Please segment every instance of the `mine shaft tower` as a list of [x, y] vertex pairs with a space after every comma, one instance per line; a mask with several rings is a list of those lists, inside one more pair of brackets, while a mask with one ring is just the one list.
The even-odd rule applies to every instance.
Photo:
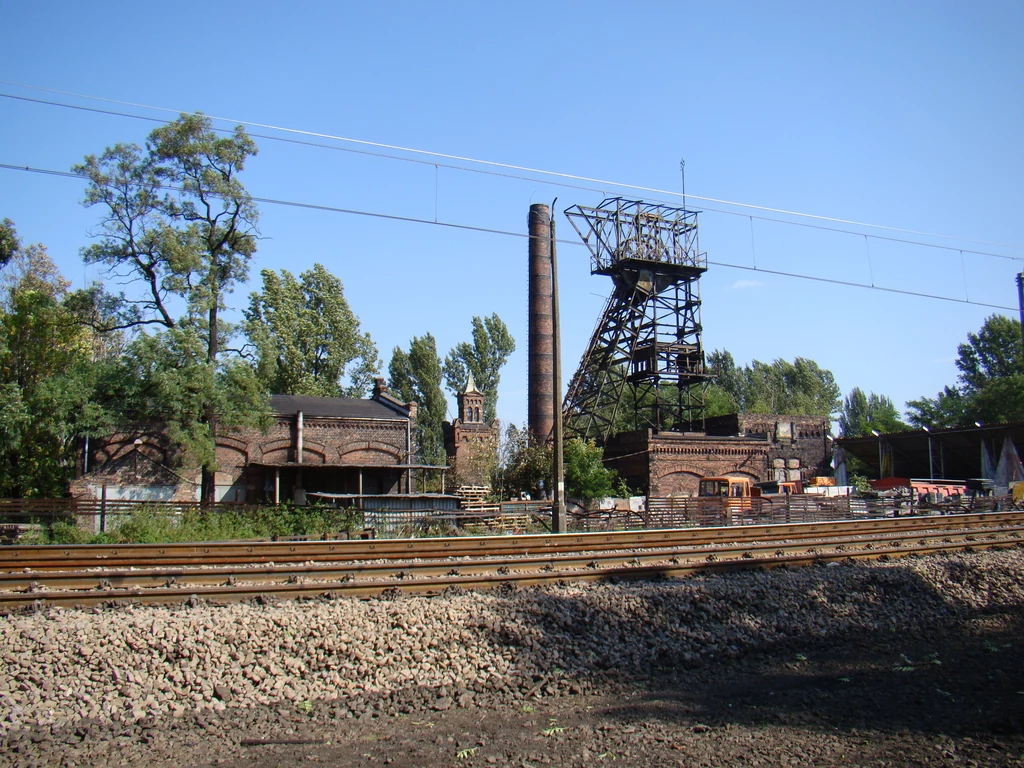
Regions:
[[580, 364], [569, 385], [563, 409], [567, 433], [602, 443], [611, 435], [625, 430], [684, 431], [703, 420], [706, 375], [701, 340], [699, 277], [707, 270], [707, 255], [699, 252], [697, 212], [620, 198], [607, 198], [597, 208], [575, 205], [564, 212], [591, 252], [592, 274], [609, 275], [614, 287]]

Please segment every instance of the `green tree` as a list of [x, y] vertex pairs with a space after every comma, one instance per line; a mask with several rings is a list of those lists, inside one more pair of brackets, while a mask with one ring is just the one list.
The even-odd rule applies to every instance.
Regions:
[[906, 402], [909, 424], [917, 429], [951, 428], [971, 423], [967, 419], [967, 408], [962, 394], [957, 388], [947, 386], [934, 398], [924, 397]]
[[447, 404], [441, 388], [442, 374], [441, 362], [437, 352], [435, 338], [428, 333], [421, 337], [412, 337], [408, 353], [399, 347], [394, 348], [389, 367], [389, 388], [405, 401], [417, 403], [417, 440], [421, 456], [426, 463], [445, 464], [444, 438], [442, 425], [446, 414]]
[[744, 388], [745, 379], [741, 370], [736, 366], [733, 356], [726, 350], [713, 350], [707, 357], [705, 369], [707, 373], [713, 377], [713, 384], [709, 386], [708, 393], [706, 399], [714, 403], [716, 410], [727, 408], [731, 402], [733, 410], [725, 410], [721, 413], [710, 413], [707, 415], [720, 415], [739, 412], [741, 403], [745, 401], [746, 395]]
[[129, 345], [115, 367], [110, 387], [117, 400], [120, 419], [125, 424], [164, 424], [170, 440], [182, 451], [181, 458], [190, 464], [207, 467], [216, 466], [215, 433], [206, 415], [212, 403], [223, 425], [250, 426], [265, 429], [269, 424], [269, 412], [265, 392], [252, 367], [236, 357], [228, 357], [211, 366], [206, 359], [207, 340], [201, 329], [184, 322], [173, 328], [154, 334], [139, 334]]
[[[361, 332], [358, 318], [351, 310], [344, 296], [342, 281], [317, 262], [312, 269], [302, 272], [298, 280], [287, 269], [277, 273], [270, 270], [262, 270], [263, 291], [251, 293], [249, 307], [245, 312], [244, 331], [255, 351], [257, 373], [265, 388], [272, 393], [330, 397], [342, 396], [363, 397], [371, 390], [373, 379], [380, 369], [377, 351], [368, 333]], [[348, 385], [342, 380], [348, 373]]]
[[967, 342], [959, 344], [956, 365], [959, 371], [959, 386], [947, 386], [934, 398], [924, 397], [907, 402], [910, 422], [915, 426], [934, 428], [971, 425], [975, 422], [994, 423], [1024, 420], [1024, 350], [1022, 346], [1020, 322], [1001, 315], [993, 315], [986, 319], [979, 333], [969, 333]]
[[[104, 210], [96, 243], [82, 251], [85, 262], [105, 265], [109, 275], [126, 276], [142, 288], [137, 294], [110, 296], [94, 289], [78, 296], [79, 307], [89, 301], [109, 311], [83, 312], [83, 317], [115, 316], [117, 322], [103, 326], [106, 330], [156, 324], [171, 330], [185, 324], [203, 343], [201, 362], [208, 368], [202, 381], [218, 382], [218, 362], [233, 329], [220, 318], [226, 294], [247, 277], [248, 264], [256, 248], [258, 210], [238, 178], [247, 160], [258, 150], [240, 125], [226, 138], [217, 133], [208, 117], [193, 113], [154, 130], [148, 137], [145, 153], [136, 146], [120, 144], [106, 150], [100, 157], [90, 156], [72, 170], [90, 181], [84, 202], [88, 206], [99, 205]], [[219, 424], [218, 401], [213, 389], [207, 389], [202, 419], [207, 443], [202, 468], [202, 500], [213, 501], [216, 458], [213, 442]], [[172, 348], [196, 353], [195, 345], [170, 336]], [[184, 302], [185, 316], [175, 320], [171, 304], [176, 297]]]
[[515, 342], [503, 321], [494, 313], [489, 317], [481, 318], [476, 316], [472, 317], [472, 344], [460, 341], [445, 357], [443, 371], [448, 390], [455, 396], [464, 390], [468, 380], [468, 373], [472, 373], [477, 388], [485, 397], [484, 421], [489, 422], [496, 418], [500, 371], [515, 348]]
[[709, 384], [705, 392], [705, 416], [712, 417], [737, 413], [739, 409], [735, 399], [723, 388], [715, 384]]
[[550, 443], [538, 444], [532, 439], [529, 430], [525, 425], [520, 427], [510, 423], [499, 448], [499, 455], [497, 473], [498, 477], [497, 490], [503, 498], [513, 498], [524, 492], [535, 498], [542, 484], [546, 491], [551, 489], [552, 469], [552, 451]]
[[860, 437], [870, 435], [875, 431], [882, 433], [889, 433], [907, 430], [907, 426], [900, 418], [899, 414], [890, 398], [872, 393], [868, 396], [859, 388], [855, 387], [844, 400], [839, 419], [840, 437]]
[[968, 342], [959, 344], [956, 365], [960, 373], [959, 378], [965, 395], [970, 396], [980, 391], [994, 381], [1018, 375], [1024, 373], [1024, 352], [1019, 321], [1000, 315], [993, 315], [986, 319], [978, 334], [968, 332]]
[[[791, 363], [779, 358], [769, 364], [756, 360], [750, 365], [739, 368], [729, 352], [716, 350], [708, 356], [707, 372], [716, 378], [714, 385], [732, 399], [738, 412], [780, 414], [795, 414], [827, 417], [840, 408], [840, 391], [831, 372], [818, 366], [814, 361], [799, 357]], [[724, 408], [729, 401], [716, 392], [716, 408]]]
[[78, 436], [104, 431], [110, 417], [100, 403], [98, 380], [101, 363], [95, 360], [94, 332], [82, 326], [62, 302], [69, 282], [62, 277], [42, 246], [29, 246], [23, 249], [15, 236], [0, 295], [0, 496], [27, 497], [63, 497], [74, 474]]
[[0, 268], [2, 268], [13, 258], [15, 254], [20, 248], [20, 244], [14, 223], [9, 219], [5, 218], [0, 224]]
[[605, 467], [603, 461], [603, 450], [591, 442], [585, 442], [577, 437], [564, 442], [564, 464], [566, 492], [568, 497], [588, 501], [614, 495], [618, 476], [616, 472]]

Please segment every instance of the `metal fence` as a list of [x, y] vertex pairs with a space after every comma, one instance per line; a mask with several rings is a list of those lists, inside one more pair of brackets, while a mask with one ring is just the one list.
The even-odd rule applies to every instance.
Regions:
[[[773, 497], [724, 499], [714, 498], [647, 498], [644, 509], [591, 509], [579, 504], [569, 504], [568, 515], [572, 531], [608, 531], [813, 522], [894, 517], [919, 514], [949, 514], [1017, 509], [1022, 506], [1010, 497], [963, 496], [943, 503], [922, 503], [908, 497], [869, 499], [850, 496], [827, 497], [807, 494]], [[473, 533], [518, 533], [550, 530], [550, 501], [503, 501], [496, 510], [457, 509], [454, 497], [423, 495], [416, 497], [362, 497], [363, 535], [386, 537], [440, 535], [463, 531]], [[197, 502], [106, 500], [84, 500], [0, 499], [0, 539], [10, 542], [28, 525], [70, 521], [85, 529], [100, 532], [116, 529], [122, 520], [140, 511], [179, 515], [189, 511], [251, 513], [267, 507], [228, 502], [204, 506]]]
[[941, 503], [922, 503], [908, 497], [871, 499], [851, 496], [836, 496], [832, 497], [800, 494], [770, 498], [648, 498], [644, 510], [595, 510], [579, 508], [569, 513], [574, 530], [599, 531], [779, 524], [809, 522], [821, 522], [929, 514], [949, 514], [1006, 510], [1019, 508], [1011, 497], [962, 497]]

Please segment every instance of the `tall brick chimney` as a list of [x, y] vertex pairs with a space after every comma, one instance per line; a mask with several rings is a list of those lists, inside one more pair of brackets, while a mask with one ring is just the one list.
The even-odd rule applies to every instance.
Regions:
[[529, 210], [528, 224], [529, 238], [529, 300], [528, 383], [528, 427], [533, 440], [538, 444], [542, 444], [550, 438], [554, 423], [553, 398], [553, 361], [552, 278], [550, 252], [550, 208], [545, 204], [532, 204]]

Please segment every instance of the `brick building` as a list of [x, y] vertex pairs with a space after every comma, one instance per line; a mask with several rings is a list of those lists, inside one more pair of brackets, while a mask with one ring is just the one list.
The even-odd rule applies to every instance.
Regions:
[[[304, 504], [307, 493], [370, 495], [416, 492], [415, 471], [422, 467], [414, 463], [416, 403], [402, 403], [388, 393], [382, 378], [377, 380], [371, 399], [306, 397], [282, 395], [270, 396], [272, 423], [266, 434], [254, 429], [235, 430], [216, 436], [218, 470], [216, 474], [217, 499], [252, 503], [294, 501]], [[93, 440], [85, 450], [83, 475], [71, 484], [73, 497], [99, 498], [105, 485], [107, 499], [192, 500], [199, 498], [199, 468], [183, 466], [180, 454], [160, 424], [117, 433], [104, 440]]]
[[704, 432], [672, 433], [643, 430], [620, 433], [610, 438], [605, 448], [606, 465], [619, 472], [629, 485], [652, 497], [696, 496], [700, 478], [726, 475], [747, 477], [756, 482], [779, 480], [805, 480], [828, 471], [831, 453], [828, 418], [782, 415], [733, 414], [706, 419]]
[[497, 450], [500, 426], [498, 419], [486, 424], [483, 418], [485, 398], [477, 389], [471, 372], [465, 390], [457, 395], [458, 417], [451, 423], [445, 422], [443, 426], [446, 454], [454, 475], [453, 482], [455, 486], [490, 486], [492, 473], [497, 457]]

